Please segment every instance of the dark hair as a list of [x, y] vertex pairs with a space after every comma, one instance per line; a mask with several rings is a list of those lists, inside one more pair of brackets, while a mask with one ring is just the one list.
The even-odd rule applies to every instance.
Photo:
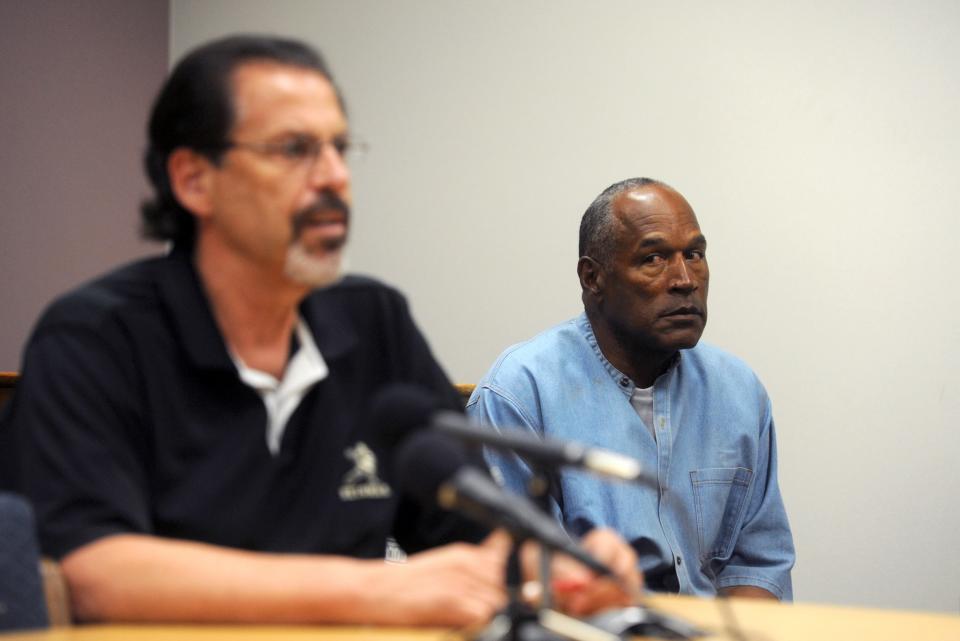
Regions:
[[342, 98], [321, 55], [304, 43], [293, 40], [261, 36], [241, 35], [219, 39], [192, 50], [177, 64], [156, 98], [148, 125], [148, 147], [144, 156], [145, 170], [155, 192], [154, 197], [141, 204], [141, 231], [145, 238], [173, 242], [180, 245], [190, 245], [194, 242], [195, 228], [194, 217], [180, 205], [172, 191], [167, 171], [167, 163], [170, 153], [183, 146], [197, 151], [219, 164], [234, 118], [230, 78], [233, 71], [244, 62], [266, 61], [313, 70], [325, 77], [333, 86], [342, 109]]
[[604, 265], [612, 252], [615, 240], [613, 232], [612, 201], [619, 195], [625, 191], [650, 185], [666, 185], [658, 180], [642, 177], [621, 180], [608, 187], [596, 197], [584, 213], [580, 224], [579, 247], [579, 256], [589, 256]]

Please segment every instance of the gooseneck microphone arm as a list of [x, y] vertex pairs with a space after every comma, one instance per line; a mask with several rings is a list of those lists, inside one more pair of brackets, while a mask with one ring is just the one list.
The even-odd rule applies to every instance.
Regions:
[[584, 550], [577, 541], [570, 538], [554, 518], [544, 513], [529, 499], [509, 493], [496, 484], [485, 472], [471, 466], [466, 466], [438, 488], [437, 503], [448, 510], [460, 512], [488, 525], [504, 528], [519, 540], [532, 539], [551, 549], [565, 553], [600, 575], [612, 577], [613, 571]]
[[460, 413], [441, 409], [438, 400], [420, 388], [409, 384], [395, 383], [384, 388], [375, 398], [371, 408], [371, 421], [377, 429], [380, 439], [385, 446], [394, 446], [416, 431], [429, 430], [453, 437], [461, 441], [516, 453], [532, 465], [548, 470], [564, 467], [573, 467], [606, 477], [657, 486], [656, 472], [645, 470], [638, 460], [603, 448], [588, 447], [578, 443], [540, 437], [519, 428], [498, 430], [473, 423]]
[[564, 467], [574, 467], [599, 475], [623, 481], [630, 481], [656, 485], [658, 480], [635, 459], [603, 448], [588, 447], [576, 442], [537, 437], [516, 427], [499, 430], [475, 424], [459, 413], [445, 410], [433, 412], [427, 427], [433, 430], [466, 442], [515, 453], [526, 460], [533, 466], [548, 470]]
[[415, 433], [400, 445], [396, 458], [396, 475], [402, 491], [426, 505], [437, 504], [446, 509], [458, 512], [491, 527], [502, 527], [519, 540], [535, 540], [550, 548], [567, 554], [601, 575], [608, 576], [613, 574], [611, 570], [583, 549], [576, 540], [569, 536], [555, 519], [542, 511], [526, 497], [514, 494], [501, 487], [485, 472], [470, 464], [462, 446], [443, 436], [430, 431], [421, 431]]

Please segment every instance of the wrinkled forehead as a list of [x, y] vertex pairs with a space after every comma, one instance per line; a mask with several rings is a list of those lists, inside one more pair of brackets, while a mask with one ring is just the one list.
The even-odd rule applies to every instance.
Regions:
[[638, 188], [627, 190], [617, 196], [613, 202], [613, 214], [620, 239], [630, 242], [652, 235], [666, 235], [685, 239], [689, 237], [701, 235], [699, 224], [692, 208], [682, 195], [666, 185], [648, 185]]

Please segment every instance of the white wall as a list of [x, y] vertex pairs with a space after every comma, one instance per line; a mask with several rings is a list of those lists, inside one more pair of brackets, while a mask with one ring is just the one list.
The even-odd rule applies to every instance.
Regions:
[[560, 2], [348, 1], [173, 0], [171, 49], [174, 57], [206, 38], [239, 30], [282, 33], [307, 39], [324, 50], [346, 93], [355, 131], [371, 142], [373, 154], [355, 170], [356, 209], [352, 255], [354, 269], [379, 276], [405, 290], [432, 345], [456, 381], [476, 382], [502, 348], [578, 312], [580, 295], [575, 275], [577, 225], [582, 212], [599, 190], [624, 177], [646, 175], [666, 180], [688, 196], [709, 239], [712, 281], [707, 339], [745, 357], [759, 371], [774, 400], [780, 438], [781, 480], [800, 553], [794, 581], [798, 600], [951, 611], [960, 610], [960, 471], [960, 314], [955, 247], [960, 236], [960, 5], [955, 0], [828, 2]]

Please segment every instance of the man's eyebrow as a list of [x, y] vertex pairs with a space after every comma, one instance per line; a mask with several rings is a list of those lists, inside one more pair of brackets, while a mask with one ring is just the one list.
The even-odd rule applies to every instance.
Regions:
[[646, 236], [640, 241], [639, 246], [641, 248], [646, 248], [658, 246], [664, 244], [665, 239], [662, 235], [658, 234]]
[[[658, 247], [665, 245], [667, 241], [666, 237], [661, 234], [653, 234], [642, 238], [638, 245], [638, 249], [646, 249]], [[700, 247], [704, 247], [708, 244], [703, 234], [699, 234], [690, 239], [686, 245], [686, 249]]]
[[[273, 133], [270, 137], [272, 139], [293, 139], [298, 138], [303, 139], [305, 138], [317, 140], [322, 140], [312, 132], [306, 129], [289, 127], [285, 129], [279, 130]], [[326, 139], [331, 140], [346, 138], [350, 138], [350, 132], [347, 127], [342, 130], [338, 130]]]

